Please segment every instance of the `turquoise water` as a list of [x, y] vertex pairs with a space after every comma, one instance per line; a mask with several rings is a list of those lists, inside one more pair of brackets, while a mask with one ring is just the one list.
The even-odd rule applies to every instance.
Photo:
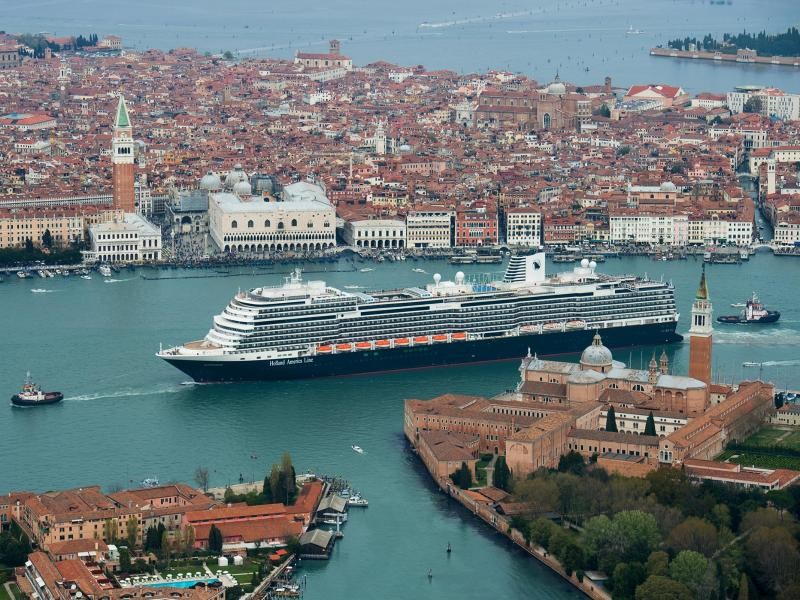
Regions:
[[163, 587], [182, 588], [190, 588], [198, 584], [198, 583], [211, 584], [219, 582], [219, 580], [215, 578], [211, 578], [209, 579], [183, 580], [178, 580], [164, 583], [144, 584], [147, 587], [155, 587], [159, 588]]
[[[211, 486], [261, 478], [286, 449], [291, 451], [297, 470], [343, 476], [370, 501], [369, 509], [352, 511], [330, 561], [307, 562], [308, 599], [350, 599], [354, 589], [369, 591], [373, 597], [457, 599], [481, 597], [565, 599], [579, 597], [575, 591], [437, 491], [402, 437], [402, 402], [406, 397], [429, 398], [443, 393], [496, 394], [516, 384], [518, 362], [320, 380], [192, 386], [181, 373], [154, 357], [160, 342], [174, 343], [201, 338], [237, 289], [279, 283], [292, 266], [286, 265], [267, 275], [243, 268], [236, 276], [219, 278], [143, 280], [159, 273], [150, 269], [116, 274], [114, 284], [100, 279], [7, 279], [0, 287], [0, 314], [4, 315], [0, 379], [6, 399], [17, 390], [29, 369], [43, 388], [64, 391], [62, 404], [24, 411], [0, 405], [0, 453], [7, 468], [0, 469], [0, 491], [28, 489], [38, 491], [97, 484], [107, 487], [137, 485], [144, 477], [190, 482], [198, 465], [210, 468]], [[744, 361], [763, 361], [763, 376], [783, 386], [800, 388], [800, 259], [760, 253], [744, 265], [712, 265], [706, 270], [716, 315], [738, 311], [730, 306], [757, 291], [768, 307], [782, 311], [781, 321], [772, 327], [718, 326], [714, 336], [714, 372], [723, 380], [757, 377], [759, 369], [742, 367]], [[458, 269], [478, 274], [498, 267], [454, 266], [440, 260], [380, 264], [371, 273], [357, 271], [368, 263], [309, 264], [308, 270], [339, 269], [343, 272], [307, 273], [306, 278], [325, 278], [330, 284], [385, 288], [427, 283], [436, 271], [451, 278]], [[646, 258], [610, 259], [599, 267], [606, 272], [646, 273], [674, 281], [681, 315], [679, 332], [688, 330], [690, 306], [700, 275], [701, 261], [654, 262]], [[616, 359], [646, 365], [655, 348], [616, 350]], [[685, 343], [667, 349], [677, 372], [685, 372], [689, 348]], [[162, 271], [161, 276], [198, 275], [197, 271]], [[354, 443], [365, 449], [363, 456], [350, 450]], [[448, 541], [454, 547], [449, 559], [445, 551]], [[429, 568], [435, 573], [431, 582], [425, 577]]]
[[[95, 32], [122, 35], [125, 44], [139, 49], [189, 47], [211, 52], [238, 51], [242, 57], [256, 56], [293, 57], [296, 50], [316, 52], [327, 50], [327, 41], [334, 37], [342, 40], [342, 50], [361, 65], [381, 60], [409, 66], [422, 64], [430, 68], [472, 72], [494, 69], [524, 73], [546, 83], [557, 74], [577, 84], [601, 83], [608, 74], [618, 86], [660, 82], [681, 86], [693, 93], [707, 90], [724, 92], [739, 84], [771, 85], [798, 92], [797, 69], [764, 65], [717, 64], [712, 61], [682, 61], [648, 56], [649, 48], [674, 38], [746, 31], [784, 31], [800, 17], [796, 0], [733, 0], [727, 4], [698, 0], [502, 0], [488, 3], [482, 0], [394, 1], [332, 0], [321, 5], [310, 0], [276, 0], [258, 3], [251, 0], [174, 0], [168, 3], [149, 0], [137, 2], [133, 11], [129, 3], [104, 0], [0, 2], [0, 21], [6, 31], [45, 31], [60, 35]], [[638, 35], [625, 34], [629, 28], [641, 31]]]

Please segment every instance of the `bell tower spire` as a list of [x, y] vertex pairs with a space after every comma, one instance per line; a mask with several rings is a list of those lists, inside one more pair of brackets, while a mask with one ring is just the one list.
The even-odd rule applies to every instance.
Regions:
[[690, 340], [690, 353], [689, 376], [704, 382], [709, 387], [711, 383], [712, 335], [713, 331], [712, 321], [713, 309], [708, 290], [704, 265], [699, 285], [692, 308], [692, 324], [689, 330]]
[[112, 137], [112, 171], [114, 207], [122, 210], [126, 213], [135, 213], [134, 162], [134, 141], [132, 135], [132, 126], [124, 96], [120, 94], [115, 115]]

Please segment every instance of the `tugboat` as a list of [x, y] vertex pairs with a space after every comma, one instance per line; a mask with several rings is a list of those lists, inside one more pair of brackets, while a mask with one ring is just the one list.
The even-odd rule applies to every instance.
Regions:
[[16, 406], [26, 407], [59, 403], [63, 398], [63, 393], [59, 392], [42, 392], [39, 386], [33, 382], [30, 373], [28, 372], [21, 392], [12, 396], [11, 399], [12, 404]]
[[739, 315], [724, 315], [717, 318], [717, 322], [732, 324], [760, 324], [777, 322], [781, 314], [777, 311], [766, 310], [754, 292], [752, 296], [746, 303], [743, 309]]

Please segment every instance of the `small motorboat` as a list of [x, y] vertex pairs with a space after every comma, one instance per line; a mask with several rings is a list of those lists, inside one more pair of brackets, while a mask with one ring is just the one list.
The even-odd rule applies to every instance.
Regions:
[[157, 488], [160, 484], [158, 478], [154, 477], [150, 478], [146, 478], [141, 481], [142, 488]]
[[21, 392], [12, 396], [11, 401], [13, 405], [23, 407], [28, 407], [53, 404], [60, 402], [64, 398], [63, 393], [59, 392], [43, 392], [38, 385], [33, 382], [29, 371]]
[[108, 265], [102, 264], [98, 269], [98, 270], [102, 276], [106, 277], [110, 277], [112, 274], [111, 266], [110, 268]]
[[760, 363], [756, 362], [748, 361], [744, 362], [742, 364], [743, 367], [753, 367], [760, 366]]
[[357, 493], [347, 499], [347, 505], [357, 507], [368, 507], [369, 503], [367, 499], [362, 497], [360, 494]]
[[351, 448], [353, 451], [359, 454], [364, 454], [364, 451], [360, 446], [356, 445], [352, 445]]
[[90, 280], [92, 279], [91, 276], [87, 275], [81, 275], [80, 277], [85, 280]]

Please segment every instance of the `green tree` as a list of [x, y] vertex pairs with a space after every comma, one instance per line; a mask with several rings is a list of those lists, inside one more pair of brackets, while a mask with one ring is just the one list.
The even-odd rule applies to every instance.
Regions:
[[625, 145], [620, 147], [616, 150], [616, 155], [621, 157], [626, 155], [630, 153], [632, 147]]
[[223, 537], [221, 532], [213, 523], [209, 531], [208, 546], [209, 550], [214, 553], [219, 554], [222, 552], [223, 542]]
[[550, 520], [542, 517], [539, 517], [530, 523], [530, 539], [538, 545], [546, 548], [548, 546], [551, 535], [559, 528]]
[[273, 502], [280, 502], [285, 495], [283, 485], [283, 480], [279, 466], [273, 463], [269, 477], [270, 483], [271, 495]]
[[743, 104], [743, 112], [748, 113], [760, 113], [762, 110], [762, 102], [760, 97], [756, 96], [752, 96]]
[[466, 463], [463, 461], [461, 467], [455, 471], [451, 476], [452, 481], [459, 487], [463, 489], [467, 489], [473, 485], [472, 473]]
[[195, 531], [193, 525], [187, 525], [184, 529], [183, 538], [185, 553], [190, 554], [194, 548], [195, 540]]
[[683, 550], [692, 550], [700, 553], [709, 558], [714, 554], [718, 547], [718, 533], [713, 524], [703, 519], [695, 517], [689, 517], [682, 523], [671, 530], [666, 540], [666, 545], [673, 551], [677, 553]]
[[553, 511], [557, 508], [559, 500], [559, 491], [556, 483], [552, 478], [546, 477], [536, 477], [533, 479], [517, 480], [514, 484], [514, 494], [519, 501], [528, 503], [531, 508], [531, 512], [538, 513], [549, 512]]
[[645, 427], [644, 431], [644, 435], [651, 436], [655, 436], [657, 435], [654, 418], [653, 412], [651, 411], [648, 416]]
[[613, 405], [608, 408], [605, 430], [609, 432], [618, 432], [618, 430], [615, 418], [615, 410]]
[[115, 522], [109, 518], [105, 519], [103, 527], [103, 540], [108, 544], [113, 544], [116, 540], [116, 534], [117, 530]]
[[161, 539], [160, 543], [161, 553], [162, 559], [166, 561], [168, 565], [169, 563], [172, 552], [172, 540], [168, 531], [164, 530]]
[[690, 550], [680, 551], [670, 564], [669, 570], [671, 579], [680, 582], [693, 592], [696, 597], [702, 588], [708, 568], [708, 560], [701, 553]]
[[567, 454], [563, 454], [559, 459], [558, 467], [558, 471], [564, 473], [570, 472], [581, 477], [586, 471], [586, 465], [583, 457], [580, 453], [573, 450], [570, 450]]
[[775, 593], [792, 583], [800, 569], [800, 554], [797, 549], [797, 542], [788, 529], [781, 527], [767, 527], [761, 526], [751, 531], [745, 542], [745, 555], [748, 571], [761, 589], [767, 592]]
[[262, 490], [262, 498], [264, 502], [268, 504], [274, 502], [272, 491], [270, 478], [270, 474], [267, 474], [264, 479]]
[[129, 548], [134, 548], [136, 545], [138, 534], [138, 529], [139, 525], [137, 517], [132, 514], [128, 519], [126, 525], [126, 539]]
[[226, 60], [233, 60], [234, 56], [232, 52], [230, 50], [226, 50], [223, 54], [223, 58]]
[[592, 113], [597, 116], [601, 116], [606, 118], [610, 118], [611, 112], [609, 108], [606, 104], [603, 104]]
[[613, 596], [615, 600], [634, 600], [637, 587], [644, 582], [647, 577], [647, 572], [644, 566], [640, 563], [635, 562], [631, 563], [627, 563], [621, 562], [615, 567], [612, 578], [612, 582]]
[[47, 248], [51, 248], [53, 243], [52, 235], [48, 227], [45, 231], [42, 236], [42, 245]]
[[33, 242], [31, 238], [27, 237], [25, 240], [25, 248], [27, 252], [31, 252], [35, 249], [34, 248]]
[[504, 456], [499, 456], [495, 462], [492, 480], [492, 485], [507, 492], [511, 492], [511, 474]]
[[296, 474], [292, 462], [290, 454], [286, 451], [281, 458], [281, 474], [283, 479], [284, 495], [274, 497], [277, 502], [283, 502], [287, 505], [293, 505], [297, 497]]
[[637, 587], [635, 595], [635, 600], [694, 600], [691, 592], [686, 586], [681, 583], [664, 576], [649, 576], [644, 583]]
[[740, 578], [738, 592], [737, 596], [737, 600], [749, 600], [749, 581], [746, 574], [742, 573]]
[[123, 573], [128, 574], [132, 572], [132, 565], [131, 561], [130, 552], [128, 548], [120, 548], [119, 552], [120, 560], [120, 569]]
[[649, 556], [647, 560], [646, 567], [647, 575], [650, 576], [654, 575], [665, 576], [669, 576], [669, 555], [663, 551], [654, 551]]

